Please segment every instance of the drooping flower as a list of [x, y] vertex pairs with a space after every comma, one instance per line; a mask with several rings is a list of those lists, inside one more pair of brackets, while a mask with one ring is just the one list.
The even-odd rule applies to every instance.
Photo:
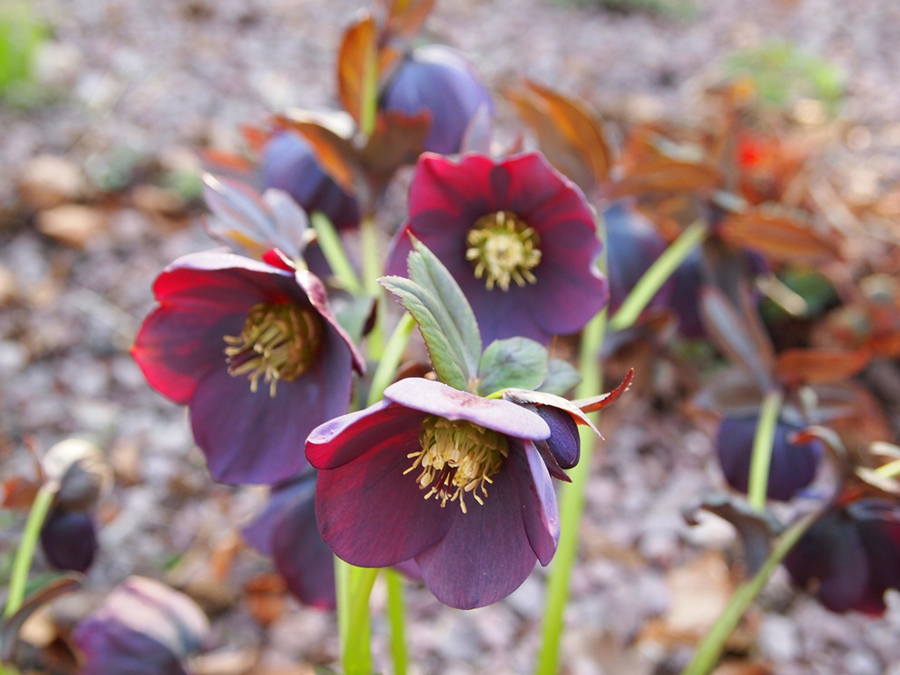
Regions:
[[40, 532], [41, 545], [49, 563], [55, 568], [85, 573], [91, 565], [99, 548], [93, 516], [85, 512], [57, 510], [49, 515]]
[[262, 553], [272, 557], [276, 568], [292, 594], [305, 604], [322, 608], [335, 608], [336, 602], [333, 553], [321, 538], [316, 522], [315, 504], [316, 473], [309, 469], [296, 479], [273, 489], [269, 502], [264, 510], [243, 532], [245, 539]]
[[106, 598], [101, 608], [90, 614], [76, 626], [72, 637], [81, 657], [79, 675], [187, 675], [185, 663], [189, 654], [199, 648], [209, 632], [208, 620], [198, 606], [186, 596], [152, 579], [132, 576], [111, 592]]
[[509, 401], [483, 398], [430, 380], [409, 377], [386, 388], [384, 400], [364, 410], [329, 421], [314, 430], [306, 441], [307, 458], [319, 471], [316, 490], [316, 510], [321, 536], [337, 555], [351, 564], [368, 567], [390, 566], [412, 558], [418, 565], [425, 583], [441, 602], [459, 608], [473, 608], [496, 602], [514, 591], [533, 569], [536, 559], [546, 566], [555, 553], [559, 535], [558, 509], [550, 473], [535, 443], [549, 439], [551, 453], [559, 449], [546, 421], [538, 414]]
[[811, 587], [818, 598], [829, 609], [836, 612], [854, 610], [869, 614], [882, 614], [885, 610], [884, 593], [888, 588], [900, 589], [900, 505], [880, 498], [866, 498], [830, 510], [812, 525], [785, 559], [785, 564], [795, 584], [802, 587]]
[[601, 247], [592, 213], [580, 190], [550, 166], [540, 154], [529, 153], [498, 161], [483, 155], [465, 155], [457, 162], [427, 153], [420, 158], [409, 191], [409, 218], [393, 241], [387, 264], [388, 273], [405, 277], [407, 257], [411, 249], [411, 236], [421, 241], [446, 266], [471, 304], [486, 345], [496, 339], [520, 336], [547, 343], [553, 335], [578, 332], [608, 301], [608, 284], [594, 264]]
[[263, 147], [260, 165], [263, 187], [285, 190], [308, 213], [319, 211], [328, 217], [337, 230], [358, 227], [360, 220], [360, 209], [356, 200], [348, 194], [329, 176], [321, 168], [307, 141], [298, 134], [290, 131], [276, 131]]
[[348, 337], [330, 313], [322, 284], [311, 272], [291, 268], [274, 254], [266, 258], [278, 266], [219, 251], [185, 255], [163, 271], [153, 286], [159, 306], [145, 321], [131, 351], [152, 387], [175, 402], [189, 406], [194, 437], [206, 457], [213, 479], [229, 483], [272, 483], [291, 478], [307, 465], [299, 444], [320, 423], [344, 412], [350, 398], [353, 365], [362, 370], [362, 361]]
[[[650, 222], [636, 210], [626, 202], [619, 201], [610, 205], [604, 212], [606, 231], [607, 257], [608, 265], [607, 272], [610, 296], [609, 309], [610, 315], [614, 314], [629, 293], [656, 259], [662, 254], [666, 247], [665, 241]], [[673, 283], [667, 282], [651, 300], [648, 306], [658, 306], [666, 304], [671, 293]]]
[[[821, 444], [817, 441], [802, 443], [791, 442], [790, 436], [801, 428], [780, 420], [776, 427], [772, 450], [767, 487], [768, 498], [779, 500], [789, 500], [800, 490], [810, 484], [815, 477], [822, 451]], [[746, 493], [748, 488], [751, 459], [759, 414], [745, 417], [725, 417], [722, 421], [716, 440], [717, 455], [724, 475], [728, 483], [737, 490]]]
[[452, 154], [460, 152], [468, 126], [481, 107], [493, 113], [493, 104], [489, 93], [481, 81], [474, 68], [459, 51], [443, 45], [427, 45], [413, 50], [400, 64], [381, 96], [381, 107], [386, 110], [392, 110], [412, 115], [427, 110], [431, 116], [430, 128], [423, 144], [423, 150], [444, 154]]

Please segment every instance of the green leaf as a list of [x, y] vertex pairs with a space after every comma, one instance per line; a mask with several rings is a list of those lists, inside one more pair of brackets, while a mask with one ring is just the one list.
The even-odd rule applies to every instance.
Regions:
[[481, 358], [478, 371], [478, 393], [485, 396], [506, 388], [534, 389], [544, 382], [548, 374], [549, 358], [547, 351], [541, 344], [533, 340], [521, 337], [517, 337], [501, 340], [496, 340], [488, 346]]
[[482, 350], [482, 345], [480, 333], [475, 316], [465, 296], [456, 282], [444, 265], [424, 244], [414, 238], [412, 239], [413, 250], [408, 257], [408, 267], [410, 279], [432, 292], [439, 301], [449, 317], [453, 329], [452, 338], [459, 347], [469, 375], [474, 374], [477, 370]]
[[537, 390], [556, 395], [562, 396], [579, 384], [582, 379], [580, 374], [576, 368], [568, 362], [562, 359], [556, 359], [554, 358], [549, 360], [547, 375], [543, 382], [537, 388]]
[[471, 373], [462, 355], [458, 342], [454, 342], [453, 333], [457, 332], [440, 300], [429, 290], [409, 279], [395, 276], [379, 278], [381, 285], [399, 298], [401, 303], [418, 325], [432, 360], [432, 364], [440, 381], [459, 390], [467, 390]]

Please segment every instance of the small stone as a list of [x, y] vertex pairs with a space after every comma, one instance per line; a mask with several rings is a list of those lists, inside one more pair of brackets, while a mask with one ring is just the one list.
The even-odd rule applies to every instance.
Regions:
[[80, 169], [73, 163], [61, 157], [50, 155], [40, 155], [28, 161], [20, 173], [18, 181], [18, 190], [20, 198], [27, 207], [37, 211], [49, 209], [77, 199], [83, 195], [86, 190], [86, 181]]

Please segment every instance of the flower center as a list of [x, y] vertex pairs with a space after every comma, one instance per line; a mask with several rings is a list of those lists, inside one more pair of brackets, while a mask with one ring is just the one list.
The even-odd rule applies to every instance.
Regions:
[[404, 473], [405, 475], [420, 467], [422, 471], [416, 480], [421, 489], [431, 488], [425, 495], [425, 500], [436, 494], [442, 507], [458, 498], [462, 513], [468, 512], [463, 496], [469, 492], [477, 503], [483, 505], [482, 495], [487, 498], [486, 484], [494, 482], [489, 478], [498, 472], [509, 452], [507, 438], [502, 434], [465, 420], [454, 421], [428, 414], [423, 421], [419, 437], [421, 450], [407, 455], [415, 461]]
[[228, 365], [228, 371], [231, 376], [249, 375], [251, 391], [256, 392], [260, 377], [269, 385], [270, 395], [274, 398], [278, 381], [293, 381], [309, 369], [321, 345], [324, 329], [321, 317], [312, 308], [305, 308], [289, 303], [260, 303], [253, 306], [249, 312], [240, 335], [223, 337], [227, 345], [224, 351]]
[[485, 278], [487, 289], [492, 290], [496, 284], [504, 291], [508, 290], [511, 280], [521, 287], [528, 283], [535, 283], [536, 279], [531, 270], [538, 265], [541, 259], [540, 239], [536, 231], [509, 211], [499, 211], [479, 218], [468, 234], [466, 257], [474, 265], [476, 278]]

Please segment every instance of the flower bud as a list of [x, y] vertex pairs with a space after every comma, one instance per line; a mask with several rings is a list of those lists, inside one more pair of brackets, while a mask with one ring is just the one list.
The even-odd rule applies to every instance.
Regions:
[[489, 93], [480, 80], [472, 65], [457, 50], [441, 45], [429, 45], [414, 50], [400, 65], [383, 92], [381, 106], [384, 110], [395, 111], [411, 115], [427, 110], [432, 116], [430, 128], [422, 149], [443, 154], [454, 154], [460, 151], [467, 128], [478, 110], [485, 106], [492, 114], [493, 106]]
[[359, 224], [360, 214], [358, 203], [350, 196], [329, 176], [321, 168], [307, 142], [298, 134], [286, 130], [275, 134], [263, 148], [261, 169], [264, 188], [277, 188], [289, 193], [307, 213], [320, 212], [327, 216], [337, 229], [352, 228]]

